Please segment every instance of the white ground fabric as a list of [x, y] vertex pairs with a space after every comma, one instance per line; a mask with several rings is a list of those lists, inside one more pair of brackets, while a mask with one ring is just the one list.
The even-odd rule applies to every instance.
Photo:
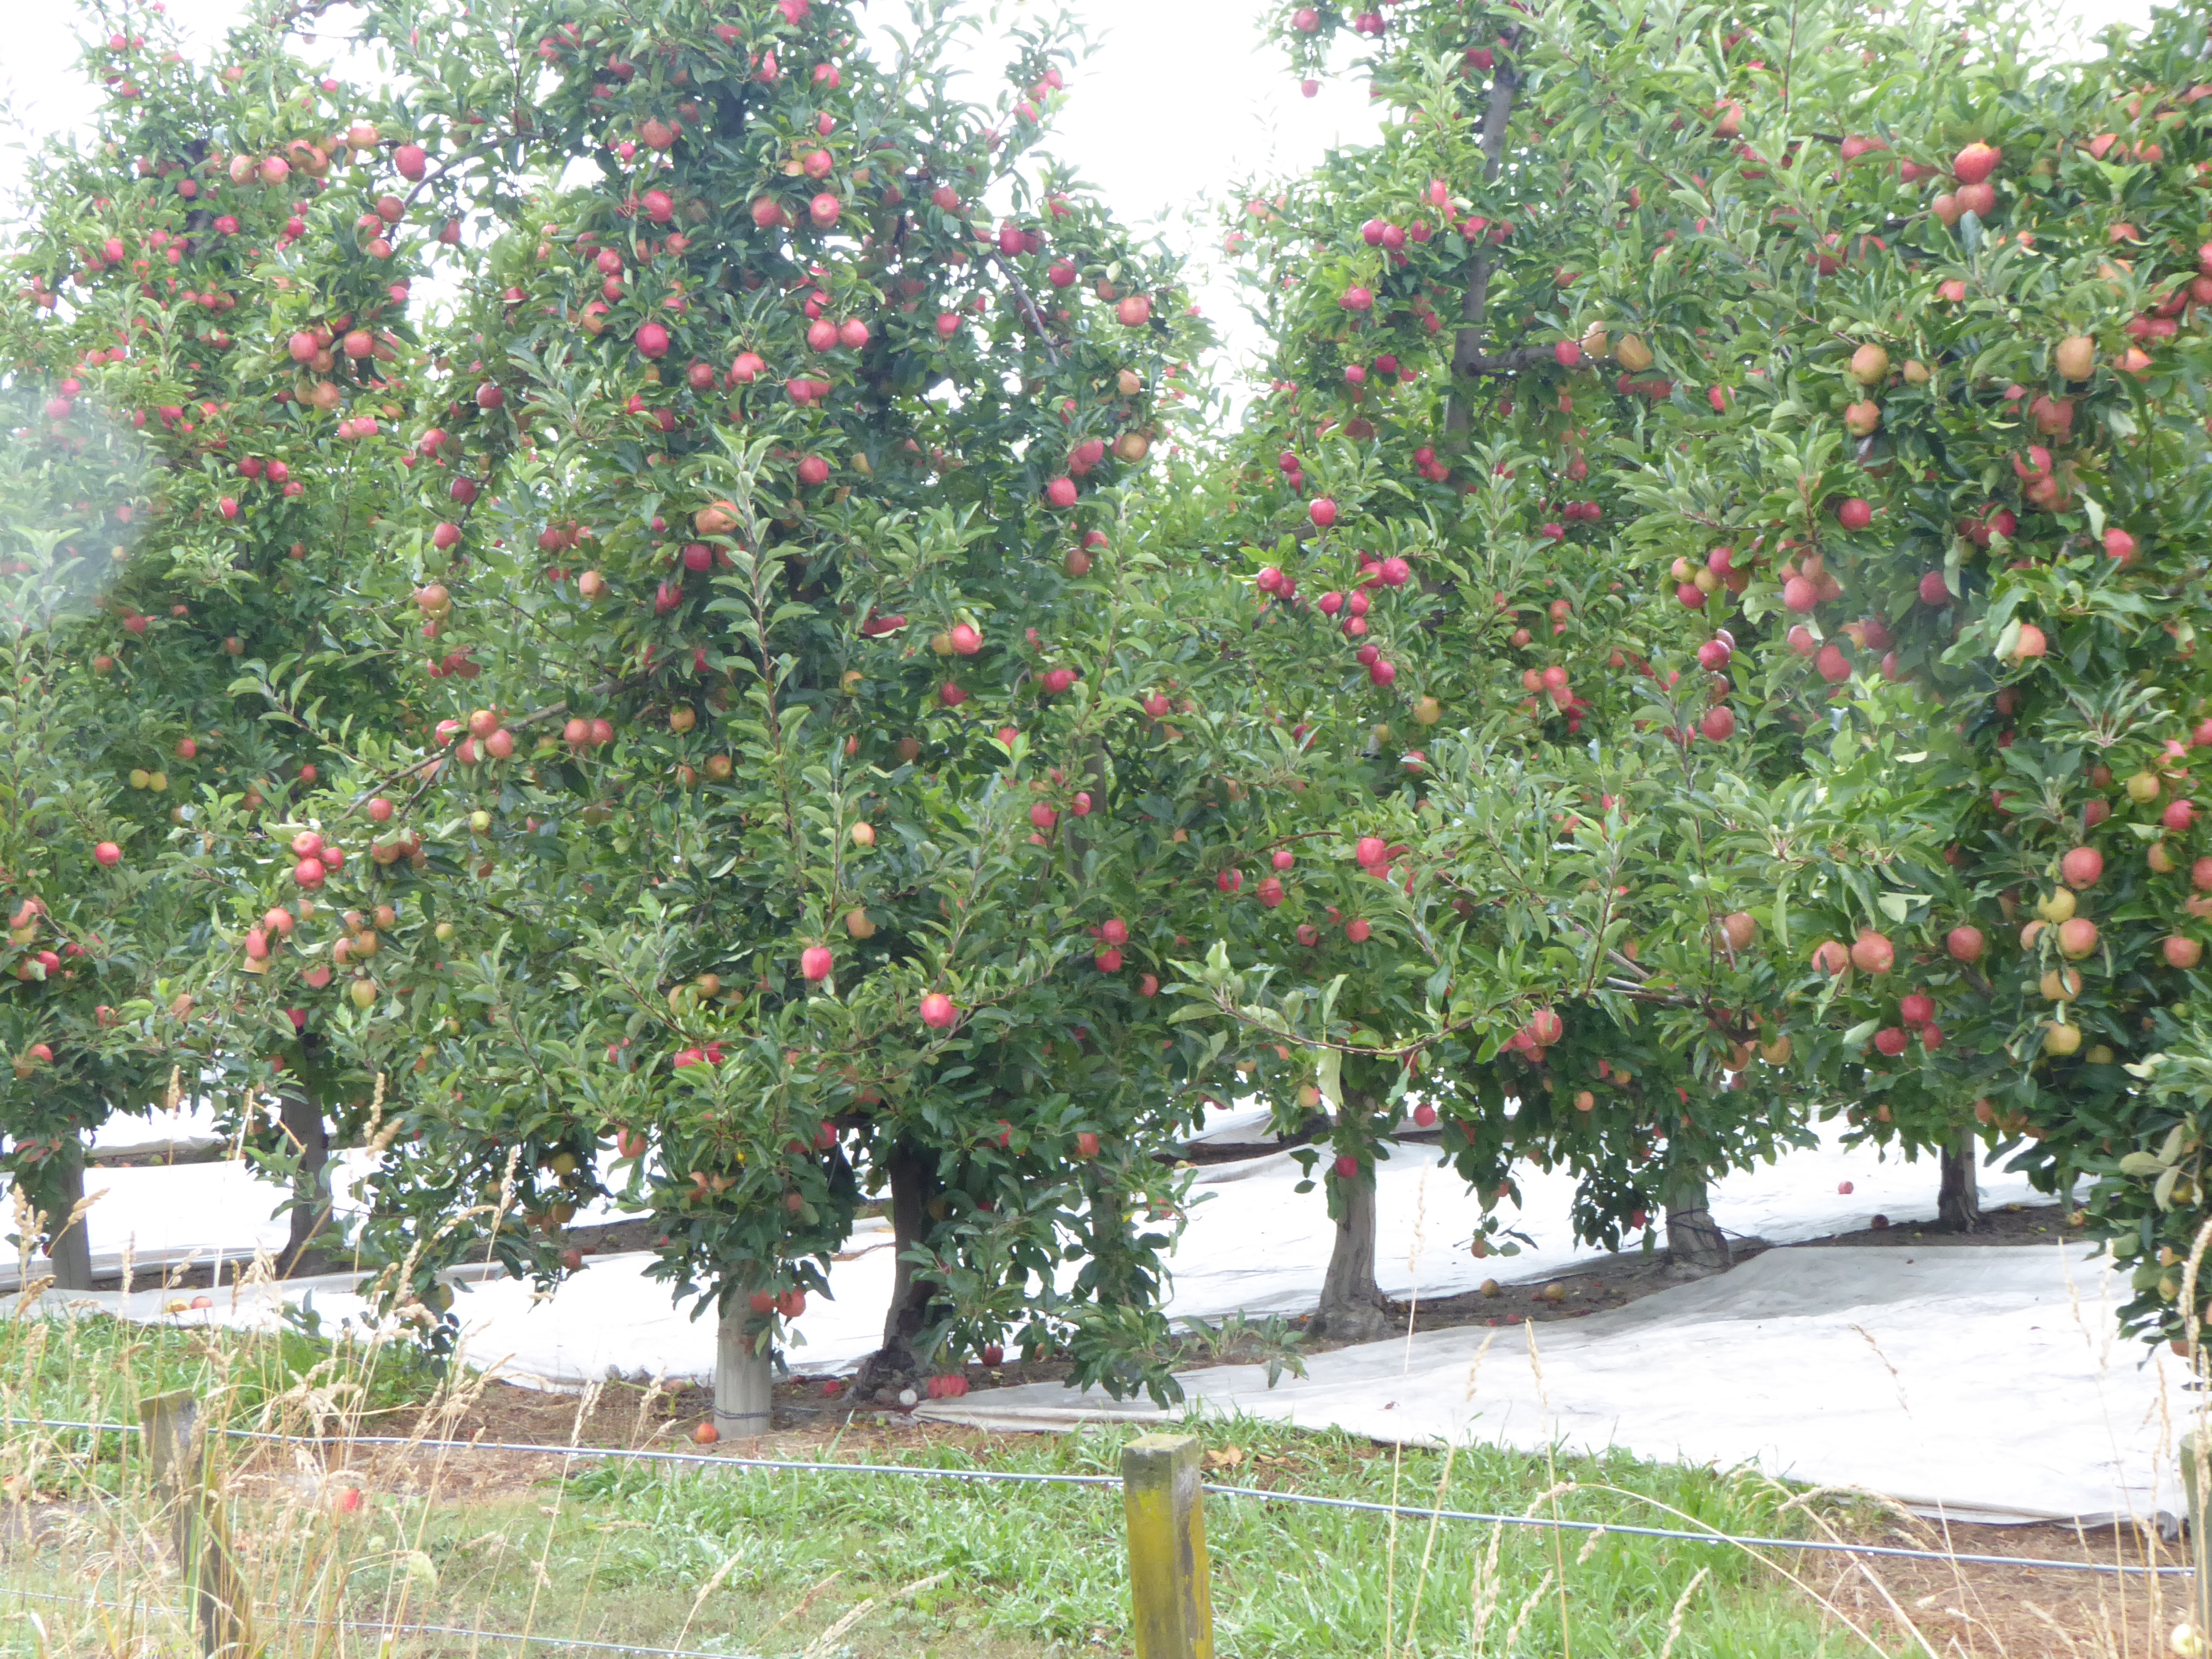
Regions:
[[[1304, 1174], [1290, 1152], [1277, 1152], [1198, 1170], [1188, 1229], [1171, 1260], [1170, 1317], [1215, 1320], [1232, 1312], [1296, 1314], [1315, 1305], [1334, 1239], [1321, 1192], [1295, 1193]], [[656, 1282], [641, 1282], [645, 1257], [599, 1256], [550, 1302], [533, 1300], [523, 1286], [483, 1286], [468, 1316], [482, 1324], [477, 1351], [560, 1385], [607, 1375], [691, 1376], [712, 1371], [712, 1322], [695, 1322]], [[1473, 1290], [1491, 1277], [1505, 1282], [1546, 1276], [1606, 1254], [1571, 1239], [1570, 1175], [1526, 1172], [1520, 1209], [1504, 1213], [1530, 1241], [1516, 1255], [1476, 1260], [1468, 1250], [1481, 1206], [1427, 1146], [1407, 1146], [1378, 1167], [1377, 1279], [1389, 1294], [1435, 1296]], [[240, 1162], [88, 1170], [88, 1194], [104, 1194], [88, 1212], [95, 1273], [117, 1272], [126, 1243], [144, 1274], [186, 1261], [246, 1261], [285, 1242], [281, 1192]], [[1784, 1243], [1862, 1228], [1878, 1212], [1899, 1221], [1934, 1216], [1936, 1165], [1882, 1161], [1873, 1150], [1847, 1151], [1832, 1139], [1729, 1178], [1716, 1186], [1712, 1213], [1730, 1233]], [[864, 1229], [831, 1271], [832, 1298], [812, 1297], [791, 1363], [808, 1371], [848, 1367], [873, 1347], [893, 1276], [888, 1235]], [[2022, 1178], [1984, 1170], [1981, 1188], [1987, 1205], [2033, 1198]], [[359, 1161], [346, 1156], [334, 1186], [343, 1215]], [[1242, 1114], [1222, 1113], [1207, 1127], [1249, 1132]], [[602, 1203], [579, 1221], [615, 1218], [614, 1206]], [[15, 1262], [0, 1263], [0, 1289], [14, 1288]]]
[[[471, 1362], [562, 1387], [605, 1376], [694, 1378], [712, 1375], [714, 1326], [673, 1305], [667, 1286], [646, 1278], [647, 1255], [596, 1256], [548, 1299], [520, 1283], [493, 1279], [470, 1285], [460, 1304]], [[1287, 1152], [1199, 1170], [1188, 1229], [1172, 1258], [1171, 1318], [1304, 1312], [1316, 1303], [1334, 1237], [1320, 1193], [1295, 1194], [1303, 1172]], [[1605, 1254], [1573, 1243], [1568, 1217], [1571, 1178], [1531, 1173], [1523, 1182], [1523, 1206], [1510, 1217], [1534, 1241], [1517, 1255], [1477, 1261], [1467, 1250], [1480, 1207], [1427, 1148], [1407, 1146], [1379, 1168], [1378, 1279], [1391, 1294], [1436, 1296], [1475, 1289], [1485, 1279], [1540, 1279]], [[140, 1264], [192, 1259], [245, 1259], [283, 1242], [284, 1221], [270, 1214], [281, 1195], [239, 1163], [88, 1171], [88, 1191], [106, 1193], [89, 1211], [95, 1268], [112, 1272], [127, 1240]], [[1934, 1214], [1934, 1165], [1902, 1165], [1831, 1144], [1731, 1178], [1717, 1188], [1713, 1212], [1729, 1231], [1781, 1243], [1862, 1227], [1879, 1211], [1898, 1220]], [[889, 1231], [881, 1222], [865, 1222], [831, 1268], [832, 1297], [811, 1298], [787, 1358], [794, 1370], [826, 1373], [848, 1368], [876, 1346], [895, 1268]], [[275, 1302], [312, 1295], [326, 1320], [362, 1316], [348, 1275], [216, 1296], [212, 1319], [252, 1321], [273, 1318]], [[1991, 1205], [2030, 1196], [2020, 1179], [1988, 1171], [1984, 1200]], [[169, 1297], [149, 1288], [122, 1310], [159, 1318]], [[114, 1292], [92, 1297], [123, 1308]]]
[[[1768, 1252], [1718, 1278], [1672, 1288], [1585, 1320], [1500, 1328], [1461, 1328], [1318, 1354], [1270, 1391], [1261, 1366], [1221, 1367], [1182, 1373], [1189, 1411], [1342, 1429], [1387, 1442], [1431, 1444], [1475, 1440], [1524, 1449], [1621, 1447], [1647, 1458], [1757, 1468], [1801, 1481], [1862, 1488], [1960, 1520], [2068, 1519], [2179, 1512], [2173, 1437], [2192, 1409], [2179, 1363], [2118, 1338], [2112, 1315], [2119, 1286], [2082, 1247], [1808, 1249]], [[1061, 1428], [1085, 1420], [1167, 1420], [1182, 1413], [1036, 1383], [922, 1407], [922, 1416], [1000, 1431]]]
[[[1267, 1391], [1261, 1371], [1223, 1367], [1186, 1378], [1200, 1408], [1330, 1425], [1390, 1440], [1438, 1441], [1473, 1434], [1519, 1446], [1620, 1444], [1645, 1456], [1746, 1462], [1798, 1479], [1854, 1485], [1966, 1518], [2137, 1515], [2175, 1510], [2169, 1425], [2188, 1414], [2177, 1365], [2117, 1337], [2109, 1277], [2079, 1250], [1917, 1245], [1770, 1252], [1716, 1279], [1672, 1288], [1618, 1310], [1536, 1328], [1541, 1374], [1529, 1362], [1528, 1328], [1464, 1328], [1315, 1357], [1309, 1376]], [[570, 1387], [599, 1377], [702, 1379], [712, 1374], [714, 1330], [645, 1274], [649, 1255], [597, 1256], [550, 1297], [506, 1279], [459, 1273], [466, 1362], [537, 1386]], [[1176, 1318], [1305, 1311], [1316, 1300], [1333, 1238], [1320, 1194], [1292, 1192], [1303, 1172], [1286, 1152], [1200, 1170], [1167, 1310]], [[1475, 1260], [1467, 1248], [1480, 1208], [1427, 1147], [1407, 1146], [1380, 1168], [1378, 1278], [1394, 1295], [1443, 1296], [1498, 1279], [1542, 1279], [1603, 1256], [1570, 1237], [1571, 1177], [1530, 1173], [1514, 1221], [1532, 1240], [1518, 1256]], [[237, 1163], [88, 1171], [94, 1261], [112, 1264], [128, 1240], [138, 1261], [250, 1255], [283, 1241], [278, 1193]], [[1861, 1228], [1879, 1211], [1901, 1224], [1934, 1214], [1935, 1166], [1899, 1164], [1830, 1143], [1720, 1183], [1712, 1210], [1728, 1231], [1780, 1243]], [[866, 1222], [832, 1267], [832, 1297], [812, 1297], [787, 1358], [795, 1371], [846, 1370], [876, 1345], [895, 1266], [888, 1227]], [[366, 1320], [353, 1275], [216, 1290], [206, 1310], [178, 1310], [180, 1295], [155, 1287], [46, 1300], [92, 1306], [135, 1319], [263, 1326], [306, 1302], [328, 1329]], [[939, 1417], [1005, 1428], [1052, 1426], [1085, 1416], [1152, 1411], [1043, 1387], [1002, 1391], [928, 1409]], [[2019, 1178], [1984, 1171], [1985, 1204], [2031, 1197]]]

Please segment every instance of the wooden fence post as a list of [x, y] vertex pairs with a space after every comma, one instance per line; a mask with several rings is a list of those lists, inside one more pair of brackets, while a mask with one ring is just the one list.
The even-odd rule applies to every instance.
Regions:
[[1133, 1441], [1123, 1449], [1122, 1464], [1136, 1659], [1212, 1659], [1213, 1647], [1208, 1563], [1204, 1533], [1199, 1441], [1193, 1436], [1148, 1435]]
[[2185, 1432], [2179, 1442], [2180, 1471], [2184, 1490], [2193, 1573], [2188, 1622], [2201, 1643], [2212, 1638], [2212, 1538], [2207, 1537], [2206, 1464], [2212, 1462], [2212, 1439], [2205, 1439], [2206, 1431], [2201, 1428]]
[[169, 1508], [172, 1534], [200, 1649], [204, 1659], [238, 1659], [252, 1651], [250, 1606], [229, 1545], [220, 1489], [210, 1469], [206, 1431], [198, 1419], [198, 1401], [188, 1390], [145, 1399], [139, 1408], [153, 1482], [160, 1499]]

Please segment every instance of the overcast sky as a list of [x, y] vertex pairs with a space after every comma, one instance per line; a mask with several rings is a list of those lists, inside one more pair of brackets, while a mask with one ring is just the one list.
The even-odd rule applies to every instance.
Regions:
[[[1241, 344], [1249, 344], [1234, 289], [1212, 280], [1206, 264], [1218, 246], [1212, 212], [1240, 178], [1310, 167], [1334, 144], [1373, 134], [1375, 122], [1362, 84], [1347, 75], [1327, 78], [1317, 98], [1304, 99], [1282, 58], [1261, 40], [1261, 21], [1289, 0], [1072, 0], [1069, 8], [1092, 38], [1095, 49], [1070, 82], [1071, 98], [1056, 122], [1052, 147], [1102, 191], [1124, 222], [1157, 226], [1173, 246], [1196, 258], [1194, 288], [1201, 307]], [[15, 138], [68, 131], [88, 120], [94, 99], [76, 70], [76, 9], [64, 0], [14, 0], [0, 52], [0, 88], [15, 119]], [[243, 0], [168, 0], [169, 13], [204, 49], [215, 45]], [[2148, 0], [2055, 0], [2054, 15], [2086, 33], [2115, 21], [2141, 21]], [[887, 22], [905, 10], [891, 0], [876, 0], [870, 15]], [[11, 181], [20, 167], [20, 152], [0, 155], [0, 181]], [[1006, 53], [992, 49], [979, 53], [979, 66], [995, 72]], [[1000, 9], [1015, 17], [1033, 10], [1016, 0], [1000, 0]], [[328, 15], [333, 30], [344, 27], [343, 6]]]

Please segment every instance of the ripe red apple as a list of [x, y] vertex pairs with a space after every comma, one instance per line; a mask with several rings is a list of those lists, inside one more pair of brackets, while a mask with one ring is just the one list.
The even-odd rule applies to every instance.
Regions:
[[1004, 1348], [999, 1342], [985, 1344], [981, 1352], [981, 1361], [987, 1367], [997, 1367], [1003, 1364], [1005, 1357]]
[[2187, 799], [2180, 799], [2169, 803], [2161, 814], [2161, 823], [2166, 830], [2178, 833], [2187, 831], [2192, 825], [2195, 811], [2192, 801]]
[[2092, 848], [2076, 847], [2063, 854], [2060, 861], [2062, 878], [2068, 887], [2079, 890], [2093, 886], [2100, 880], [2104, 870], [2104, 857], [2100, 851]]
[[1838, 525], [1846, 531], [1854, 532], [1864, 530], [1870, 525], [1873, 514], [1872, 505], [1863, 498], [1849, 497], [1838, 506], [1836, 515]]
[[1899, 1004], [1899, 1016], [1904, 1024], [1913, 1026], [1924, 1025], [1934, 1018], [1935, 1006], [1932, 997], [1923, 992], [1917, 992], [1902, 998]]
[[1954, 159], [1953, 173], [1962, 185], [1979, 185], [1993, 173], [1999, 163], [2002, 153], [2000, 149], [1976, 141], [1963, 148]]
[[1346, 924], [1345, 930], [1346, 936], [1352, 943], [1359, 944], [1366, 942], [1371, 935], [1371, 924], [1364, 918], [1356, 918]]
[[1358, 1173], [1359, 1166], [1358, 1159], [1352, 1155], [1346, 1153], [1339, 1155], [1334, 1162], [1333, 1171], [1340, 1179], [1349, 1181], [1354, 1179]]
[[931, 1029], [940, 1030], [949, 1029], [957, 1018], [957, 1009], [951, 998], [943, 993], [931, 993], [922, 997], [920, 1012], [923, 1023]]
[[1855, 1191], [1854, 1183], [1848, 1179], [1838, 1183], [1837, 1190], [1841, 1195], [1850, 1195]]
[[809, 981], [819, 981], [828, 978], [832, 968], [832, 953], [828, 947], [819, 945], [807, 947], [801, 952], [801, 969], [803, 976]]
[[1851, 964], [1851, 952], [1841, 942], [1832, 939], [1825, 941], [1814, 948], [1811, 958], [1814, 967], [1821, 973], [1832, 977], [1842, 975]]
[[1099, 936], [1105, 944], [1117, 947], [1127, 943], [1128, 931], [1126, 922], [1117, 917], [1109, 919], [1100, 927]]
[[94, 848], [95, 860], [103, 866], [112, 867], [121, 862], [122, 850], [117, 843], [111, 842], [101, 842]]
[[1909, 1037], [1905, 1030], [1897, 1027], [1888, 1027], [1877, 1031], [1874, 1039], [1874, 1045], [1878, 1052], [1887, 1057], [1896, 1057], [1905, 1053], [1909, 1044]]
[[1087, 1159], [1097, 1157], [1101, 1148], [1100, 1136], [1094, 1131], [1078, 1132], [1076, 1138], [1076, 1153], [1079, 1158]]
[[712, 1420], [702, 1420], [695, 1427], [691, 1437], [695, 1443], [701, 1445], [714, 1444], [719, 1441], [719, 1432]]
[[2162, 941], [2162, 951], [2168, 965], [2185, 969], [2196, 967], [2203, 957], [2203, 946], [2200, 942], [2183, 935], [2170, 935]]
[[1326, 530], [1337, 523], [1339, 516], [1338, 506], [1331, 497], [1317, 497], [1309, 505], [1309, 516], [1311, 522], [1316, 528]]
[[411, 182], [420, 181], [425, 175], [427, 169], [427, 154], [422, 146], [411, 143], [397, 145], [392, 154], [393, 165], [401, 176]]
[[1874, 974], [1887, 973], [1893, 964], [1895, 954], [1893, 945], [1883, 935], [1870, 929], [1862, 932], [1853, 944], [1849, 952], [1851, 963], [1863, 971]]
[[2070, 959], [2081, 959], [2092, 954], [2097, 947], [2100, 935], [2094, 923], [2086, 917], [2076, 915], [2057, 925], [2057, 939], [2061, 952]]
[[1727, 704], [1720, 704], [1708, 710], [1699, 721], [1699, 729], [1707, 738], [1715, 741], [1724, 741], [1732, 737], [1736, 728], [1736, 719], [1731, 708]]

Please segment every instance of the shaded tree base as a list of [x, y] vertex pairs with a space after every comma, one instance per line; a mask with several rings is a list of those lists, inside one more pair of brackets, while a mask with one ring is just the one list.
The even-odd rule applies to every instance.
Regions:
[[1334, 1342], [1358, 1343], [1382, 1340], [1399, 1333], [1401, 1322], [1382, 1301], [1378, 1293], [1372, 1302], [1357, 1295], [1327, 1301], [1311, 1317], [1306, 1328], [1310, 1336]]
[[1960, 1135], [1942, 1152], [1937, 1224], [1941, 1229], [1956, 1232], [1978, 1231], [1983, 1224], [1978, 1182], [1978, 1146], [1972, 1135]]
[[893, 1398], [878, 1403], [893, 1403], [899, 1390], [911, 1389], [921, 1393], [921, 1380], [919, 1364], [912, 1352], [902, 1346], [880, 1348], [865, 1357], [856, 1370], [849, 1390], [854, 1399], [872, 1398], [886, 1390]]
[[1702, 1205], [1668, 1212], [1666, 1222], [1668, 1256], [1668, 1273], [1670, 1277], [1684, 1280], [1699, 1279], [1727, 1272], [1734, 1266], [1733, 1252], [1726, 1237]]

